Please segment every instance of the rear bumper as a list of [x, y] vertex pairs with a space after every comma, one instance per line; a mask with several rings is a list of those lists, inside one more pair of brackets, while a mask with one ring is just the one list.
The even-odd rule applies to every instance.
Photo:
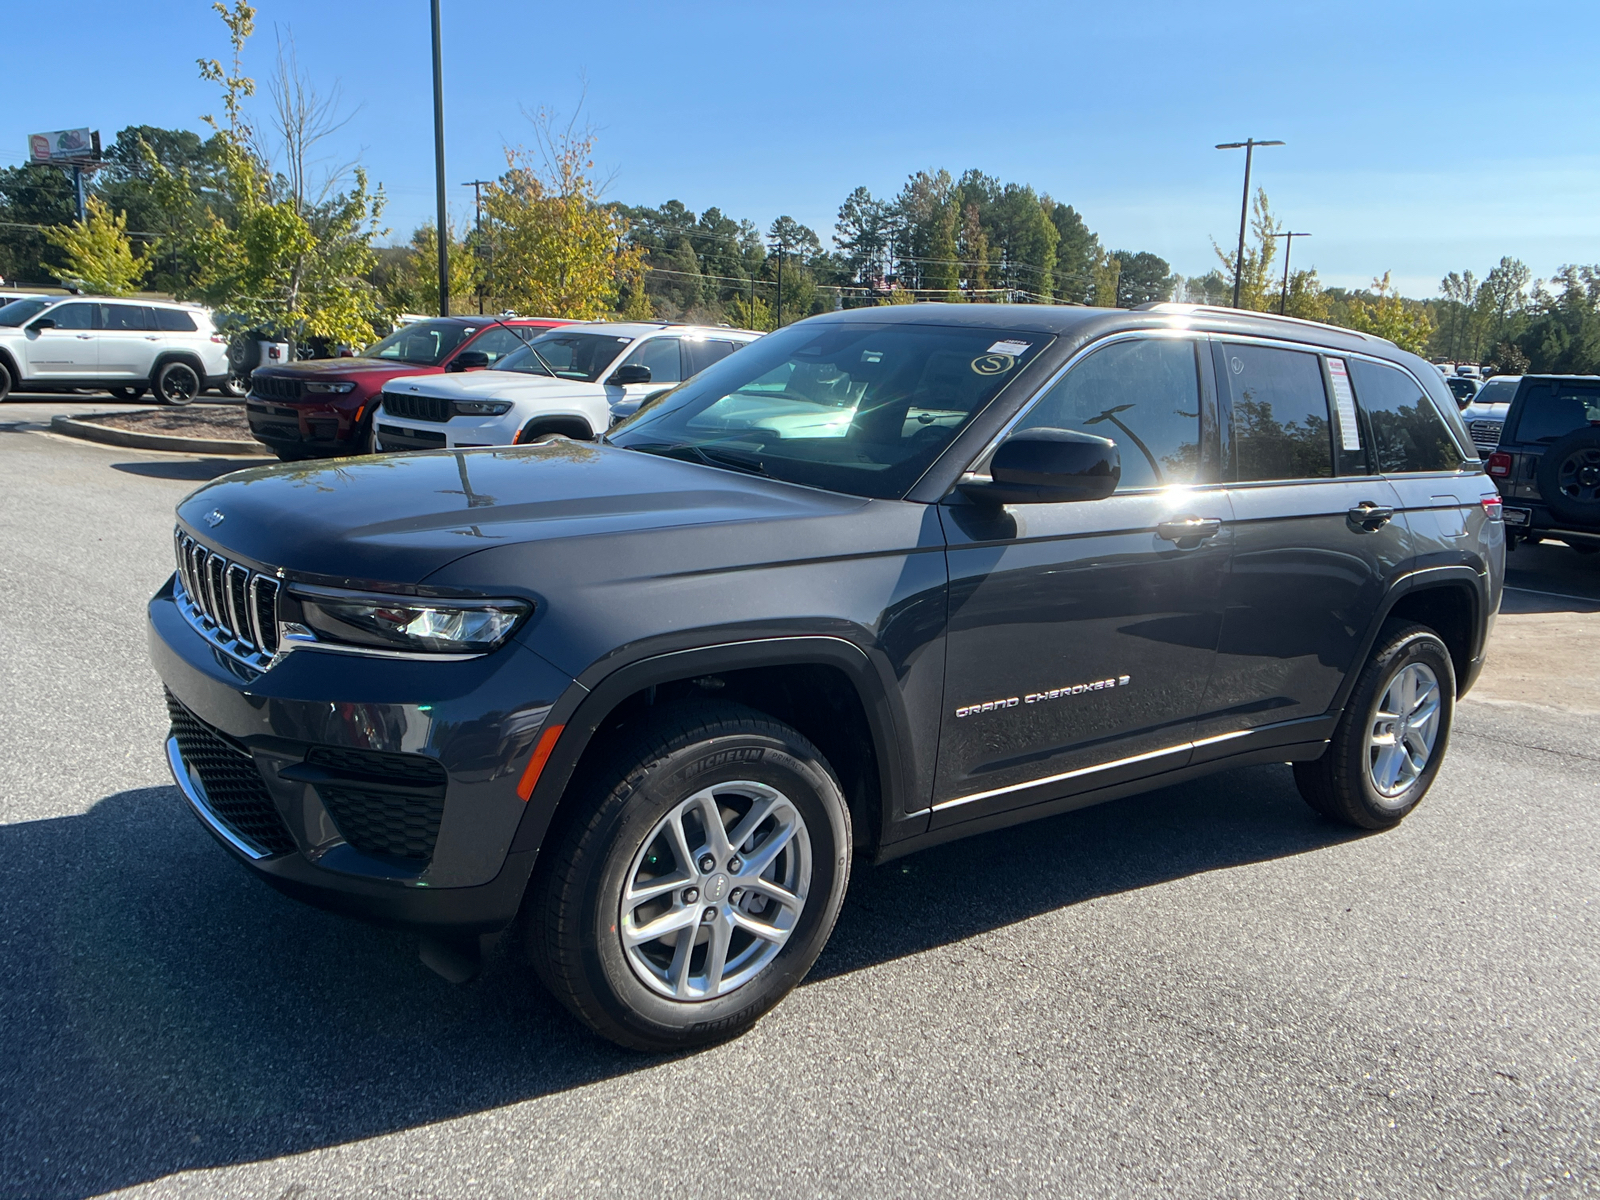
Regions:
[[1503, 514], [1509, 540], [1527, 540], [1530, 535], [1562, 540], [1571, 544], [1600, 545], [1600, 527], [1577, 526], [1557, 518], [1543, 502], [1518, 499], [1503, 499]]
[[[516, 642], [478, 660], [438, 664], [298, 650], [258, 673], [213, 647], [182, 617], [169, 582], [148, 604], [149, 639], [153, 662], [172, 698], [174, 727], [166, 746], [169, 767], [190, 809], [225, 849], [269, 885], [312, 904], [387, 925], [418, 927], [444, 934], [486, 932], [505, 927], [516, 914], [537, 848], [510, 851], [526, 807], [515, 789], [551, 706], [571, 684], [570, 679]], [[354, 753], [356, 764], [399, 761], [427, 766], [440, 780], [431, 790], [406, 779], [351, 772], [340, 765]], [[421, 824], [421, 845], [397, 849]]]

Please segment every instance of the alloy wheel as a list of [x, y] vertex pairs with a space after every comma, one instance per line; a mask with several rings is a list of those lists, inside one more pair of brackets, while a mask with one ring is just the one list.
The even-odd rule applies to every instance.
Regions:
[[1377, 704], [1369, 725], [1368, 746], [1368, 768], [1372, 784], [1381, 799], [1398, 801], [1426, 770], [1438, 736], [1441, 710], [1441, 693], [1437, 677], [1431, 668], [1421, 662], [1412, 662], [1400, 670], [1389, 682]]
[[617, 928], [629, 966], [650, 989], [673, 1000], [698, 1001], [725, 995], [751, 981], [777, 957], [797, 925], [813, 878], [810, 834], [796, 806], [777, 789], [751, 780], [713, 784], [682, 801], [656, 824], [633, 859], [625, 878]]

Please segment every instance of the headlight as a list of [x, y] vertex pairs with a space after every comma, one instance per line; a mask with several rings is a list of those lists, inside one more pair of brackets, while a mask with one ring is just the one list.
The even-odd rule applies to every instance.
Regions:
[[[295, 585], [289, 589], [290, 609], [298, 606], [300, 622], [319, 642], [400, 651], [448, 654], [473, 654], [486, 652], [502, 644], [532, 609], [532, 605], [522, 600], [459, 600], [341, 593], [334, 590]], [[293, 622], [293, 611], [283, 611], [280, 616]]]
[[482, 416], [495, 416], [502, 415], [511, 410], [512, 402], [494, 401], [457, 401], [453, 402], [452, 410], [455, 415]]
[[356, 385], [352, 382], [308, 382], [303, 385], [306, 392], [312, 394], [344, 394], [353, 390]]

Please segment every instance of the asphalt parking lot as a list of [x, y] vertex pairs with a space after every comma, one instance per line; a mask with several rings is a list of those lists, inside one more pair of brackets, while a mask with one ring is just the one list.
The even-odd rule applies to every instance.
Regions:
[[19, 1196], [457, 1197], [676, 1196], [1528, 1196], [1600, 1194], [1600, 704], [1600, 562], [1556, 546], [1518, 549], [1486, 679], [1460, 709], [1450, 756], [1428, 801], [1396, 832], [1363, 837], [1317, 819], [1296, 796], [1287, 767], [1255, 767], [858, 870], [834, 939], [807, 983], [751, 1033], [733, 1044], [677, 1059], [640, 1058], [584, 1034], [507, 955], [471, 985], [451, 986], [419, 964], [412, 940], [292, 904], [244, 875], [185, 810], [160, 755], [166, 720], [143, 634], [143, 603], [170, 571], [172, 505], [196, 484], [244, 463], [119, 450], [46, 433], [49, 415], [109, 404], [20, 400], [0, 405], [0, 679], [8, 704], [0, 755], [0, 1193]]

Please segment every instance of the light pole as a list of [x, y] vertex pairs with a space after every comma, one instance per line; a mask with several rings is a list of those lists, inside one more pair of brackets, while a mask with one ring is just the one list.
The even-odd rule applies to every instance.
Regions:
[[[462, 184], [461, 186], [473, 186], [475, 193], [475, 231], [479, 240], [475, 248], [476, 253], [482, 255], [481, 187], [489, 185], [492, 181], [479, 180], [475, 179]], [[481, 282], [478, 287], [478, 303], [480, 316], [483, 312], [484, 300], [484, 288]]]
[[1246, 148], [1243, 196], [1233, 292], [1233, 307], [1237, 309], [1240, 305], [1243, 259], [1248, 215], [1253, 149], [1258, 146], [1280, 146], [1286, 144], [1280, 140], [1258, 140], [1251, 138], [1243, 142], [1218, 144], [1217, 149]]
[[449, 316], [449, 258], [444, 139], [440, 0], [431, 0], [432, 49], [436, 172], [437, 232], [439, 300], [439, 316]]
[[1272, 237], [1285, 239], [1285, 254], [1283, 284], [1280, 302], [1280, 315], [1286, 315], [1286, 306], [1290, 275], [1289, 276], [1290, 253], [1292, 249], [1292, 242], [1294, 238], [1312, 236], [1307, 232], [1281, 232], [1268, 235]]

